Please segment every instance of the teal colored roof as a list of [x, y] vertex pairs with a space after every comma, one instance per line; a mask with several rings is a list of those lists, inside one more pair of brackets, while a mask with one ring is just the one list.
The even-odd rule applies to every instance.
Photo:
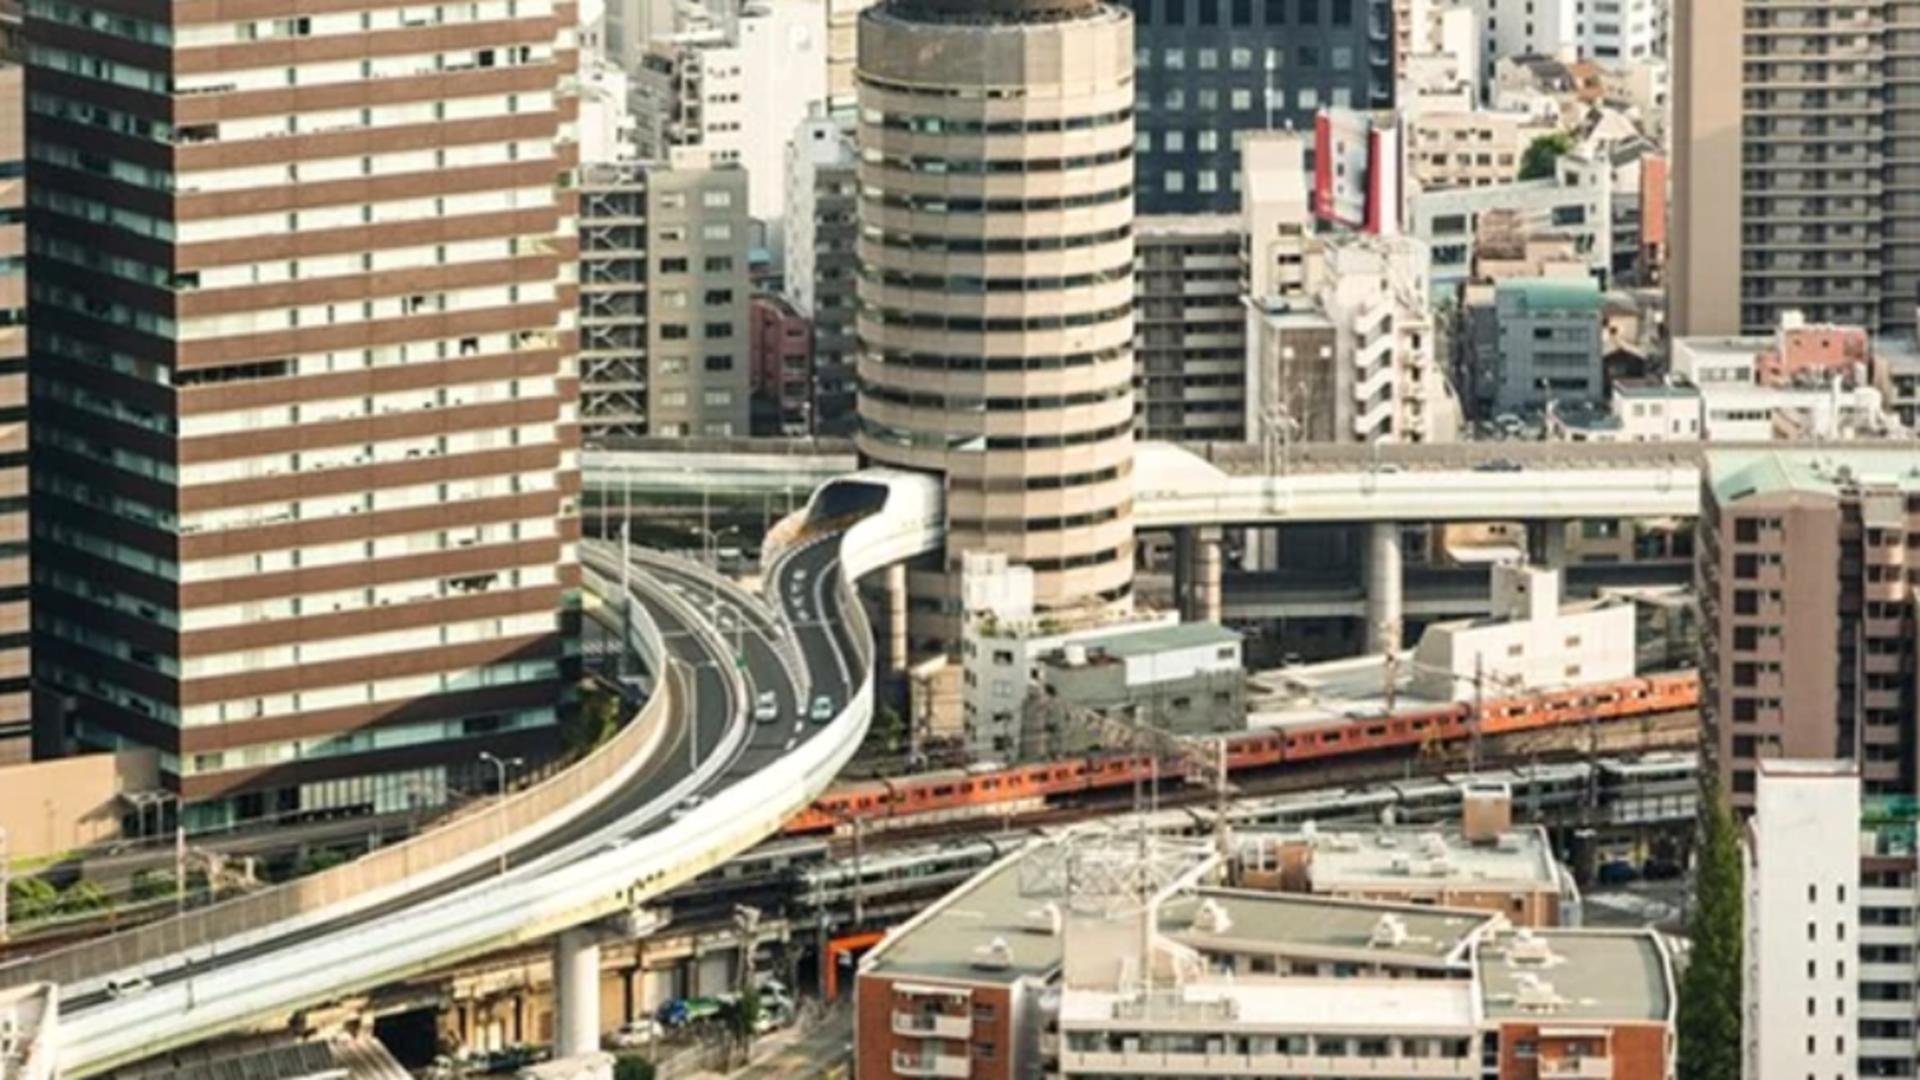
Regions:
[[1599, 312], [1603, 298], [1597, 282], [1590, 278], [1551, 278], [1521, 278], [1502, 281], [1496, 287], [1496, 297], [1519, 295], [1521, 306], [1530, 310], [1553, 311], [1584, 311]]
[[1877, 445], [1845, 445], [1796, 449], [1708, 449], [1705, 456], [1708, 480], [1718, 502], [1723, 504], [1750, 496], [1798, 492], [1836, 497], [1844, 487], [1889, 487], [1905, 493], [1920, 493], [1920, 455], [1909, 442]]
[[1241, 639], [1240, 634], [1217, 623], [1197, 622], [1122, 631], [1111, 634], [1077, 639], [1076, 643], [1084, 646], [1091, 652], [1102, 652], [1114, 658], [1152, 655], [1174, 649], [1208, 645], [1238, 644]]

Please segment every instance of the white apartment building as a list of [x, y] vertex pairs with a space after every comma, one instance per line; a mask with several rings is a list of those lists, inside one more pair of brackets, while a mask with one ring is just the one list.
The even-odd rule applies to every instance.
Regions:
[[1082, 641], [1103, 637], [1126, 630], [1177, 626], [1179, 617], [1171, 613], [1130, 616], [1066, 626], [1039, 617], [1035, 609], [1033, 570], [1010, 562], [1005, 554], [976, 551], [963, 554], [961, 580], [963, 611], [961, 637], [963, 722], [970, 749], [976, 760], [1009, 759], [1018, 755], [1027, 744], [1024, 712], [1030, 690], [1038, 678], [1038, 658]]
[[1408, 200], [1408, 230], [1432, 247], [1431, 274], [1433, 286], [1449, 294], [1471, 275], [1480, 217], [1492, 211], [1511, 212], [1517, 231], [1523, 234], [1555, 233], [1570, 237], [1591, 271], [1604, 282], [1613, 265], [1614, 184], [1611, 164], [1574, 153], [1559, 158], [1554, 177], [1476, 187], [1416, 192]]
[[1535, 566], [1500, 564], [1491, 569], [1491, 617], [1438, 623], [1428, 626], [1413, 654], [1413, 688], [1420, 696], [1443, 700], [1472, 699], [1476, 679], [1484, 679], [1484, 690], [1488, 695], [1632, 678], [1635, 671], [1635, 614], [1631, 602], [1602, 600], [1562, 605], [1560, 572]]
[[667, 162], [676, 167], [699, 168], [741, 161], [746, 103], [742, 52], [719, 26], [704, 20], [649, 41], [634, 68], [633, 95], [640, 158]]
[[1675, 440], [1696, 441], [1702, 438], [1701, 394], [1696, 387], [1659, 380], [1620, 380], [1613, 385], [1610, 402], [1610, 413], [1618, 422], [1617, 441], [1650, 442]]
[[1469, 0], [1482, 30], [1481, 48], [1489, 80], [1495, 57], [1546, 56], [1570, 61], [1587, 59], [1616, 62], [1658, 58], [1662, 52], [1661, 0]]
[[1027, 1077], [1411, 1077], [1488, 1080], [1558, 1077], [1588, 1080], [1664, 1080], [1672, 1075], [1675, 992], [1670, 959], [1658, 933], [1515, 928], [1499, 913], [1454, 907], [1359, 902], [1215, 885], [1225, 864], [1205, 843], [1080, 829], [1034, 843], [983, 872], [888, 935], [861, 963], [856, 996], [856, 1080], [939, 1077], [1009, 1080]]
[[649, 44], [637, 67], [635, 93], [641, 156], [693, 169], [737, 162], [748, 171], [750, 216], [772, 225], [771, 242], [777, 249], [785, 202], [786, 143], [812, 109], [825, 106], [827, 81], [826, 12], [823, 0], [781, 0], [774, 4], [750, 2], [728, 23], [687, 16], [684, 28]]
[[[1861, 850], [1845, 840], [1860, 833], [1861, 781], [1851, 762], [1759, 758], [1754, 815], [1745, 855], [1746, 929], [1743, 1007], [1743, 1077], [1747, 1080], [1799, 1080], [1803, 1077], [1853, 1077], [1860, 1059], [1859, 1032], [1867, 1017], [1861, 1012], [1860, 983], [1868, 966], [1861, 962], [1875, 944], [1862, 934], [1899, 937], [1908, 957], [1905, 985], [1911, 987], [1912, 927], [1861, 927]], [[1901, 1003], [1911, 1031], [1911, 1000]]]
[[1314, 244], [1304, 261], [1301, 294], [1263, 296], [1252, 306], [1249, 367], [1262, 385], [1259, 407], [1287, 429], [1288, 437], [1304, 441], [1449, 441], [1457, 436], [1461, 420], [1458, 402], [1435, 356], [1426, 245], [1409, 237], [1361, 235]]
[[816, 434], [846, 434], [855, 420], [855, 319], [857, 285], [858, 197], [857, 157], [847, 122], [816, 113], [799, 124], [786, 145], [785, 196], [783, 239], [784, 294], [813, 325], [812, 417]]

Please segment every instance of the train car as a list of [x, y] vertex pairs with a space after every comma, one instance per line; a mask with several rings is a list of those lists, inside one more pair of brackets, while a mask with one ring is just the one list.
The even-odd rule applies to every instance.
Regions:
[[[1148, 777], [1156, 766], [1145, 756], [1126, 753], [1100, 753], [1060, 761], [1003, 767], [986, 766], [839, 785], [786, 825], [790, 836], [829, 831], [858, 816], [870, 825], [909, 821], [916, 824], [1011, 813], [1052, 803], [1064, 796], [1123, 788]], [[1474, 736], [1473, 705], [1457, 701], [1385, 716], [1348, 718], [1241, 734], [1227, 738], [1226, 762], [1230, 771], [1319, 762], [1386, 751], [1422, 750], [1460, 742]], [[1577, 724], [1673, 712], [1698, 707], [1698, 672], [1684, 671], [1483, 701], [1477, 725], [1481, 736], [1496, 736]], [[1185, 770], [1176, 763], [1161, 762], [1157, 771], [1162, 781], [1177, 780]]]

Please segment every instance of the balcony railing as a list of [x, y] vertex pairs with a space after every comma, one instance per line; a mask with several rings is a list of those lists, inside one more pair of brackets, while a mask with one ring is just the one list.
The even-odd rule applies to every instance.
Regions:
[[1613, 1074], [1611, 1057], [1583, 1055], [1555, 1059], [1541, 1058], [1538, 1063], [1538, 1076], [1545, 1080], [1608, 1080]]
[[892, 1069], [899, 1076], [941, 1078], [947, 1080], [965, 1080], [970, 1074], [970, 1060], [965, 1056], [921, 1053], [917, 1055], [896, 1050], [892, 1056]]
[[972, 1028], [971, 1018], [967, 1016], [926, 1013], [894, 1012], [892, 1016], [892, 1031], [898, 1035], [955, 1039], [966, 1039], [971, 1036]]

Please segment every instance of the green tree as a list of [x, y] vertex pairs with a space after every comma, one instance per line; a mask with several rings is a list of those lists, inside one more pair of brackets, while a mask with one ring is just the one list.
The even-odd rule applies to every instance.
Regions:
[[623, 1055], [616, 1059], [614, 1070], [614, 1080], [654, 1080], [655, 1069], [651, 1062], [638, 1055]]
[[137, 902], [153, 900], [173, 896], [177, 890], [175, 880], [170, 874], [157, 870], [148, 869], [136, 872], [132, 877], [129, 890], [132, 899]]
[[58, 900], [58, 910], [61, 914], [74, 915], [104, 911], [112, 907], [111, 899], [100, 885], [92, 881], [83, 879], [75, 882], [61, 893]]
[[1718, 787], [1710, 784], [1704, 793], [1687, 966], [1681, 982], [1677, 1026], [1679, 1080], [1738, 1080], [1741, 1070], [1744, 893], [1742, 857], [1732, 816]]
[[13, 878], [8, 884], [8, 896], [10, 919], [22, 923], [44, 919], [56, 911], [59, 899], [59, 891], [51, 883], [37, 877]]
[[296, 867], [294, 876], [301, 877], [323, 871], [348, 861], [349, 857], [338, 850], [327, 848], [308, 849], [300, 858]]
[[758, 988], [750, 986], [741, 992], [736, 1002], [732, 1017], [734, 1034], [750, 1047], [762, 1011]]
[[1553, 176], [1557, 159], [1572, 149], [1572, 141], [1565, 132], [1553, 132], [1534, 139], [1523, 153], [1519, 176], [1523, 180], [1544, 178]]
[[599, 683], [584, 683], [579, 706], [563, 727], [563, 737], [569, 752], [582, 755], [612, 736], [618, 728], [620, 703], [618, 695]]

